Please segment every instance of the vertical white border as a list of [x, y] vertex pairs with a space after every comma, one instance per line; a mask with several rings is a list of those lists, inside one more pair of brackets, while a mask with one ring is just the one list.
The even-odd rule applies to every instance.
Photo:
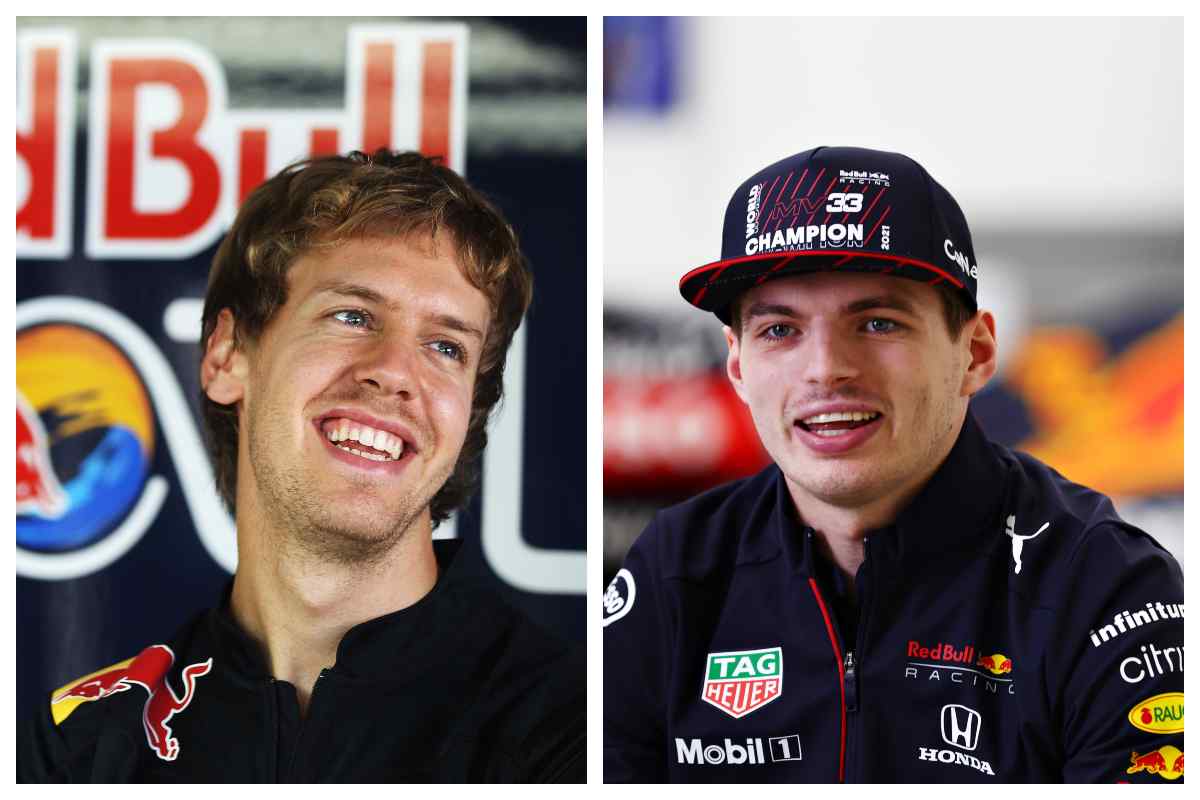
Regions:
[[588, 666], [587, 721], [587, 783], [601, 784], [603, 771], [603, 733], [602, 628], [599, 604], [603, 595], [603, 435], [602, 266], [603, 262], [603, 95], [603, 17], [594, 15], [587, 18], [587, 137], [586, 160], [587, 197], [586, 386], [586, 484], [587, 522], [586, 547], [589, 555], [586, 584], [585, 622]]

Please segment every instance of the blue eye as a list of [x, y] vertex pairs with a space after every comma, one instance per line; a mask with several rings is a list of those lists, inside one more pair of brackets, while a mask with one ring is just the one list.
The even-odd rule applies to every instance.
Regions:
[[899, 329], [900, 325], [893, 320], [882, 318], [873, 318], [868, 321], [866, 326], [869, 331], [873, 333], [888, 333]]
[[466, 359], [466, 352], [462, 347], [453, 342], [443, 340], [439, 340], [432, 343], [431, 345], [436, 351], [445, 356], [464, 363]]
[[793, 333], [794, 329], [789, 325], [781, 323], [777, 323], [769, 326], [765, 329], [761, 335], [765, 338], [770, 339], [782, 339], [787, 337]]
[[349, 309], [335, 312], [331, 317], [351, 327], [359, 328], [368, 326], [370, 322], [370, 315], [364, 311], [356, 309]]

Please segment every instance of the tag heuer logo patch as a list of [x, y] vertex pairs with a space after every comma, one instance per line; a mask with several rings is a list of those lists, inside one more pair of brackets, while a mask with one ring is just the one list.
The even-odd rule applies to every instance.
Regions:
[[701, 699], [735, 718], [740, 718], [760, 708], [780, 696], [782, 692], [782, 647], [755, 650], [712, 653], [708, 654], [705, 680]]

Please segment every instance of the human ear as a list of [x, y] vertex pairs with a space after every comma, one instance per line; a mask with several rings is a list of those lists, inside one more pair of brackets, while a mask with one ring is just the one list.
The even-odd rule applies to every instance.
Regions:
[[740, 358], [740, 339], [729, 326], [725, 326], [723, 331], [729, 350], [727, 358], [727, 374], [736, 392], [744, 403], [748, 403], [744, 390]]
[[987, 383], [996, 372], [998, 367], [998, 347], [995, 330], [995, 319], [989, 311], [979, 311], [966, 325], [963, 332], [964, 341], [963, 345], [967, 351], [967, 366], [964, 372], [961, 390], [962, 396], [969, 397], [982, 390]]
[[227, 405], [236, 403], [243, 398], [245, 391], [245, 380], [248, 370], [246, 359], [237, 342], [235, 321], [231, 311], [226, 308], [219, 313], [216, 326], [205, 344], [205, 353], [201, 363], [201, 385], [206, 395], [216, 403]]

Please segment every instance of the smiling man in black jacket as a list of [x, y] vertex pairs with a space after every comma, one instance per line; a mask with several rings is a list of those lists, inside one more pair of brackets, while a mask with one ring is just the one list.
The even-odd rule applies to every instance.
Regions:
[[19, 751], [18, 779], [29, 781], [580, 781], [584, 779], [583, 659], [533, 626], [463, 572], [455, 541], [432, 541], [432, 528], [466, 500], [475, 487], [488, 416], [500, 397], [506, 352], [530, 300], [531, 280], [514, 233], [495, 208], [448, 168], [415, 153], [380, 152], [312, 160], [287, 168], [250, 195], [214, 259], [203, 316], [202, 403], [219, 489], [236, 516], [240, 565], [224, 600], [167, 641], [56, 690]]
[[978, 268], [965, 218], [953, 198], [914, 161], [898, 154], [853, 148], [815, 148], [762, 169], [738, 187], [726, 211], [721, 260], [690, 271], [679, 283], [683, 298], [726, 323], [727, 371], [774, 463], [759, 474], [658, 513], [605, 593], [605, 779], [609, 781], [1180, 782], [1183, 774], [1183, 584], [1179, 564], [1151, 537], [1120, 519], [1107, 497], [1071, 482], [1043, 463], [987, 441], [967, 405], [996, 372], [995, 320], [976, 306]]

